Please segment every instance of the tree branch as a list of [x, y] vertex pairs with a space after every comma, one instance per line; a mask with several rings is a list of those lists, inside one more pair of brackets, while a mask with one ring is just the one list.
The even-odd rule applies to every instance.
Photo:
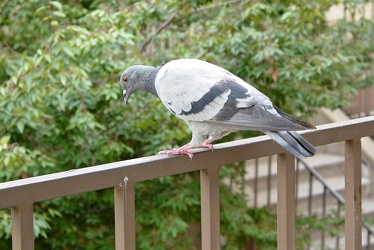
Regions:
[[[149, 47], [158, 34], [163, 30], [167, 28], [170, 23], [176, 18], [178, 11], [176, 11], [168, 17], [168, 19], [160, 25], [152, 35], [145, 40], [140, 49], [141, 54], [142, 53], [148, 50]], [[189, 14], [194, 14], [202, 12], [207, 11], [224, 6], [241, 2], [246, 2], [249, 0], [230, 0], [232, 1], [221, 2], [223, 3], [213, 4], [208, 6], [204, 6], [194, 10], [188, 13]]]
[[9, 4], [10, 2], [10, 0], [7, 1], [7, 3], [6, 1], [0, 11], [0, 15], [3, 16], [5, 10]]
[[147, 38], [145, 42], [142, 45], [140, 51], [142, 52], [146, 51], [151, 43], [156, 37], [163, 29], [167, 28], [167, 27], [173, 20], [177, 15], [177, 11], [175, 12], [169, 16], [167, 20], [161, 24], [151, 36]]
[[195, 11], [191, 12], [191, 14], [193, 14], [201, 12], [210, 10], [224, 6], [240, 2], [247, 2], [244, 0], [232, 0], [230, 1], [223, 2], [221, 3], [213, 4], [208, 6], [204, 6], [196, 9]]

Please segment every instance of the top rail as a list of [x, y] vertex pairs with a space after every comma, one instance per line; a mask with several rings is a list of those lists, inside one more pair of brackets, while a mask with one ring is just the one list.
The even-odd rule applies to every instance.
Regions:
[[[159, 155], [123, 161], [95, 166], [79, 169], [74, 169], [59, 173], [0, 183], [0, 209], [25, 204], [81, 193], [113, 187], [122, 184], [125, 176], [129, 182], [136, 182], [171, 175], [179, 174], [203, 169], [208, 165], [220, 165], [282, 153], [283, 149], [266, 136], [262, 136], [254, 138], [246, 139], [214, 145], [214, 151], [201, 150], [197, 150], [192, 161], [186, 156], [167, 157], [169, 156]], [[302, 133], [304, 137], [316, 146], [328, 144], [374, 135], [374, 116], [318, 126], [318, 130], [313, 130]]]

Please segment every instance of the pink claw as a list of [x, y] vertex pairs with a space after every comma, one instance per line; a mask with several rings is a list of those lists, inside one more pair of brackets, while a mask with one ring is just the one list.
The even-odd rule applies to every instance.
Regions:
[[204, 141], [201, 145], [202, 146], [197, 146], [199, 147], [208, 148], [212, 150], [213, 152], [213, 144], [211, 144], [212, 140], [208, 139]]
[[193, 157], [193, 153], [192, 153], [187, 150], [191, 148], [192, 147], [188, 144], [185, 145], [179, 148], [174, 148], [170, 150], [164, 150], [159, 152], [159, 154], [176, 155], [188, 155], [188, 156], [191, 160]]
[[212, 150], [213, 150], [213, 144], [210, 143], [214, 140], [210, 138], [207, 138], [202, 144], [198, 146], [192, 146], [189, 144], [187, 144], [179, 148], [174, 148], [170, 150], [164, 150], [159, 152], [158, 154], [177, 155], [188, 155], [188, 156], [191, 160], [193, 157], [193, 153], [190, 152], [189, 149], [196, 148], [208, 148]]

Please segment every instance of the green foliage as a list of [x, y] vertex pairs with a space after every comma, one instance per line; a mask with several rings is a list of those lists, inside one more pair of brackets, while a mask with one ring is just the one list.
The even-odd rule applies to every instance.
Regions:
[[[123, 107], [120, 87], [118, 81], [120, 73], [128, 66], [139, 63], [157, 65], [175, 58], [188, 57], [204, 59], [224, 67], [250, 82], [272, 98], [275, 104], [292, 113], [308, 116], [317, 107], [337, 108], [347, 104], [347, 99], [356, 89], [373, 83], [373, 20], [339, 21], [333, 25], [327, 22], [324, 14], [336, 1], [222, 1], [187, 0], [113, 1], [90, 0], [78, 1], [17, 0], [0, 3], [0, 182], [155, 154], [159, 150], [187, 143], [190, 135], [186, 126], [166, 111], [160, 102], [148, 94], [138, 93], [131, 98], [129, 106]], [[137, 184], [137, 244], [140, 249], [161, 248], [185, 249], [191, 242], [186, 233], [190, 224], [200, 220], [198, 177], [193, 173], [149, 181]], [[113, 249], [113, 196], [111, 189], [39, 203], [35, 205], [35, 223], [36, 247], [40, 249]], [[268, 222], [254, 210], [249, 214], [243, 194], [221, 184], [222, 233], [226, 240], [227, 249], [239, 249], [249, 236], [260, 242], [275, 242], [275, 234], [264, 232]], [[0, 215], [0, 249], [10, 249], [9, 210], [1, 210]], [[237, 164], [221, 169], [222, 177], [240, 183], [244, 168]], [[348, 12], [354, 14], [352, 9], [363, 3], [349, 4]]]
[[137, 221], [137, 247], [140, 249], [151, 249], [157, 247], [157, 249], [190, 249], [192, 241], [187, 236], [187, 231], [190, 223], [199, 221], [200, 215], [200, 202], [199, 179], [198, 173], [182, 175], [164, 177], [156, 180], [147, 181], [136, 184], [136, 191], [137, 197], [136, 201]]
[[[317, 214], [310, 216], [299, 214], [296, 219], [296, 249], [305, 249], [311, 244], [310, 240], [311, 236], [314, 232], [323, 232], [327, 235], [336, 236], [340, 235], [344, 232], [340, 231], [344, 228], [344, 218], [338, 216], [336, 210], [330, 210], [324, 217]], [[252, 218], [252, 222], [248, 223], [250, 229], [248, 233], [249, 237], [255, 240], [257, 249], [277, 249], [277, 222], [276, 213], [265, 206], [264, 208], [252, 208], [248, 209], [247, 215]]]

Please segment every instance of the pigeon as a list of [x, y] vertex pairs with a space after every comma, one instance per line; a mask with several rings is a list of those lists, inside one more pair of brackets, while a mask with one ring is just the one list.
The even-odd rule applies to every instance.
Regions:
[[316, 127], [300, 120], [284, 112], [273, 104], [269, 98], [247, 82], [225, 69], [211, 63], [197, 59], [176, 59], [157, 67], [142, 65], [129, 66], [120, 76], [120, 83], [122, 87], [124, 104], [126, 105], [132, 93], [138, 90], [143, 90], [150, 93], [159, 98], [166, 108], [176, 116], [184, 121], [192, 131], [192, 138], [190, 142], [179, 148], [160, 151], [159, 154], [176, 155], [188, 155], [192, 160], [193, 154], [190, 150], [194, 148], [208, 148], [213, 150], [212, 142], [235, 131], [246, 130], [255, 130], [265, 133], [286, 150], [300, 159], [313, 156], [317, 151], [315, 147], [297, 133], [298, 130], [316, 129]]

